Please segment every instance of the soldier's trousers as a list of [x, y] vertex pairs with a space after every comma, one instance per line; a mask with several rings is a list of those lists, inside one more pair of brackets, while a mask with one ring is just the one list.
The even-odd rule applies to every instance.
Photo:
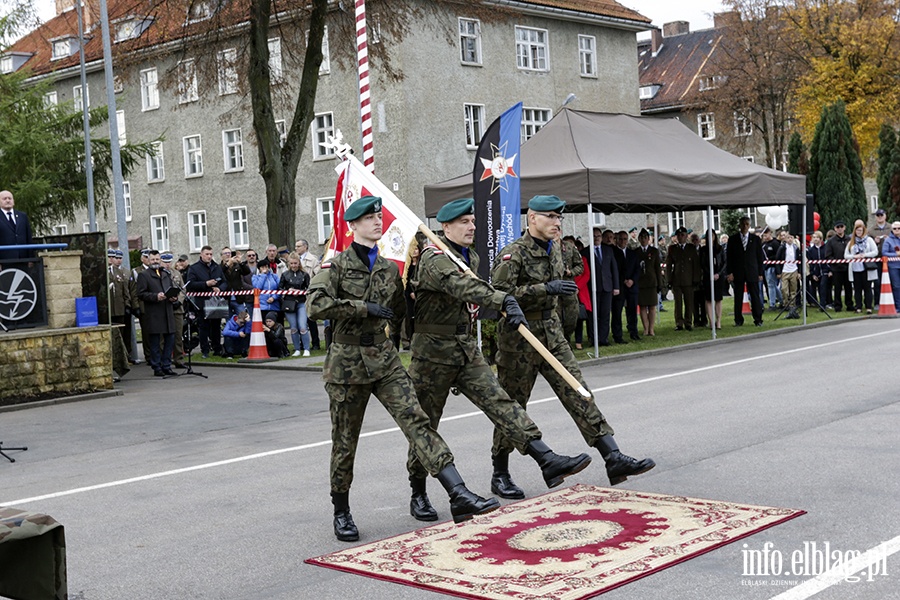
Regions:
[[[454, 386], [488, 417], [498, 430], [502, 431], [512, 446], [524, 454], [530, 441], [541, 438], [541, 432], [524, 410], [524, 405], [513, 400], [501, 386], [486, 360], [479, 352], [477, 360], [465, 365], [445, 365], [413, 358], [408, 370], [421, 405], [429, 416], [432, 428], [437, 429], [446, 404], [450, 387]], [[411, 446], [407, 466], [411, 477], [424, 478], [427, 473]]]
[[388, 411], [406, 437], [410, 446], [427, 472], [434, 476], [453, 461], [453, 456], [449, 448], [437, 432], [430, 426], [428, 416], [419, 404], [411, 380], [399, 364], [382, 378], [372, 383], [360, 384], [344, 384], [326, 383], [325, 388], [329, 397], [332, 426], [332, 445], [330, 475], [331, 491], [341, 493], [349, 491], [353, 478], [353, 467], [364, 414], [370, 395], [375, 395]]
[[[593, 396], [585, 399], [575, 390], [534, 350], [522, 353], [499, 352], [497, 359], [498, 378], [501, 385], [511, 397], [517, 399], [524, 408], [531, 394], [538, 372], [548, 382], [575, 423], [588, 445], [593, 446], [602, 435], [614, 435], [614, 431], [596, 405]], [[564, 343], [550, 350], [568, 371], [587, 389], [576, 360], [568, 343]], [[492, 449], [492, 455], [510, 452], [512, 445], [499, 430], [495, 428]]]

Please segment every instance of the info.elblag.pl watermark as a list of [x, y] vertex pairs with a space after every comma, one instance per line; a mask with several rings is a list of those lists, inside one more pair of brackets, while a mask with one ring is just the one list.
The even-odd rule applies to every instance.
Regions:
[[831, 547], [830, 542], [817, 542], [805, 541], [800, 548], [789, 551], [783, 551], [775, 548], [775, 543], [765, 542], [761, 549], [752, 549], [745, 543], [741, 552], [743, 562], [741, 575], [748, 579], [741, 579], [741, 585], [756, 586], [792, 586], [802, 583], [806, 578], [815, 577], [827, 572], [840, 574], [843, 582], [854, 583], [862, 581], [872, 582], [876, 577], [888, 576], [887, 561], [889, 554], [887, 547], [882, 545], [875, 556], [861, 565], [858, 560], [863, 553], [857, 550], [842, 550]]

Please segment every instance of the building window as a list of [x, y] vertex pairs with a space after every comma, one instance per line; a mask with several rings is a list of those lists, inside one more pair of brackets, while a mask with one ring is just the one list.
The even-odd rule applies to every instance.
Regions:
[[243, 207], [233, 207], [228, 209], [229, 235], [229, 244], [234, 249], [244, 249], [249, 248], [249, 239], [247, 213], [247, 209], [244, 205]]
[[237, 92], [237, 53], [235, 48], [229, 48], [218, 53], [217, 60], [217, 74], [219, 95], [225, 95], [232, 94]]
[[189, 230], [190, 248], [191, 252], [199, 252], [202, 247], [208, 244], [206, 211], [188, 212], [189, 222]]
[[464, 104], [464, 118], [466, 141], [467, 148], [476, 149], [478, 146], [484, 133], [484, 106], [476, 104]]
[[333, 226], [333, 219], [334, 197], [316, 198], [318, 230], [320, 244], [325, 244], [331, 234]]
[[750, 219], [750, 225], [755, 228], [758, 227], [758, 215], [756, 207], [748, 207], [745, 212]]
[[591, 223], [591, 227], [606, 227], [606, 214], [602, 212], [592, 211]]
[[459, 38], [461, 57], [461, 63], [469, 65], [482, 65], [480, 22], [477, 19], [459, 18]]
[[213, 2], [209, 0], [196, 0], [191, 3], [188, 14], [188, 23], [198, 22], [210, 18], [214, 12], [213, 7]]
[[0, 73], [7, 74], [12, 73], [14, 69], [13, 64], [13, 56], [3, 56], [0, 60]]
[[73, 97], [74, 107], [76, 111], [82, 111], [85, 105], [89, 108], [90, 107], [89, 86], [87, 84], [83, 94], [81, 85], [73, 86]]
[[177, 68], [177, 91], [180, 104], [190, 103], [198, 100], [198, 91], [195, 64], [192, 59], [179, 62]]
[[117, 127], [118, 139], [120, 146], [127, 143], [126, 127], [125, 118], [125, 114], [124, 110], [120, 110], [116, 112], [116, 123]]
[[641, 86], [639, 89], [639, 100], [651, 99], [655, 98], [662, 85], [656, 84], [650, 84], [652, 85]]
[[[716, 209], [712, 211], [713, 221], [712, 227], [716, 232], [720, 232], [721, 228], [721, 210]], [[706, 232], [710, 227], [708, 223], [708, 214], [706, 210], [702, 210], [703, 220], [703, 231]]]
[[152, 18], [131, 18], [113, 23], [115, 30], [115, 43], [137, 38], [147, 29], [152, 22]]
[[716, 138], [714, 115], [713, 113], [700, 113], [698, 116], [698, 132], [701, 138], [705, 140], [712, 140]]
[[57, 40], [52, 42], [52, 53], [51, 60], [58, 60], [63, 59], [69, 56], [73, 53], [73, 46], [75, 46], [75, 50], [77, 50], [77, 46], [73, 43], [75, 38], [65, 38], [67, 39]]
[[740, 111], [734, 111], [734, 119], [735, 137], [741, 137], [750, 136], [752, 133], [752, 125], [749, 119], [746, 115], [746, 112]]
[[270, 78], [272, 82], [280, 82], [283, 77], [281, 42], [281, 38], [273, 38], [268, 40]]
[[236, 129], [232, 130], [227, 130], [223, 131], [223, 148], [225, 172], [232, 172], [243, 171], [244, 165], [243, 161], [242, 140], [242, 136], [241, 129]]
[[140, 71], [141, 92], [142, 104], [142, 111], [154, 110], [159, 108], [158, 76], [156, 67]]
[[523, 108], [521, 134], [521, 142], [523, 143], [529, 139], [547, 123], [551, 118], [551, 110], [538, 108]]
[[199, 134], [191, 136], [187, 136], [183, 138], [183, 150], [185, 178], [198, 177], [203, 175], [203, 166], [202, 153], [201, 136]]
[[132, 203], [130, 183], [131, 182], [125, 181], [123, 183], [123, 194], [124, 202], [125, 218], [126, 222], [131, 222], [132, 218]]
[[330, 73], [330, 52], [328, 34], [328, 27], [326, 25], [322, 40], [322, 54], [323, 58], [319, 70], [319, 74], [326, 74]]
[[699, 78], [698, 83], [700, 93], [701, 92], [716, 89], [727, 79], [723, 76], [705, 76]]
[[286, 120], [276, 120], [275, 123], [277, 131], [279, 135], [280, 145], [282, 148], [286, 142], [287, 136]]
[[544, 71], [548, 70], [548, 59], [547, 30], [515, 26], [517, 62], [518, 69]]
[[151, 227], [153, 244], [153, 248], [161, 252], [169, 251], [169, 236], [167, 215], [156, 215], [151, 217]]
[[154, 145], [155, 152], [147, 155], [147, 173], [148, 183], [164, 181], [165, 177], [164, 158], [162, 142], [156, 142]]
[[580, 72], [581, 76], [588, 77], [597, 77], [596, 46], [596, 39], [594, 36], [580, 35], [578, 37], [579, 52]]
[[83, 233], [89, 233], [90, 231], [90, 224], [89, 222], [85, 222], [84, 224], [83, 222]]
[[65, 224], [60, 224], [54, 227], [53, 227], [52, 231], [53, 235], [67, 235], [67, 225]]
[[324, 145], [334, 134], [333, 112], [315, 114], [312, 136], [313, 148], [313, 156], [314, 160], [319, 159], [334, 157], [334, 149]]
[[51, 91], [44, 94], [43, 98], [44, 100], [44, 104], [46, 107], [58, 105], [58, 93], [55, 91]]
[[685, 211], [677, 211], [675, 212], [668, 212], [668, 219], [669, 231], [674, 233], [679, 227], [685, 227]]

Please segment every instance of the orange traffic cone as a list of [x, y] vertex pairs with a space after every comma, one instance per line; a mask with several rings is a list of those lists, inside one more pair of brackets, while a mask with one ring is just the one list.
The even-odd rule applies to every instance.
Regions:
[[748, 292], [747, 284], [745, 283], [743, 295], [742, 314], [752, 314], [752, 308], [751, 310], [750, 300]]
[[883, 257], [882, 261], [883, 265], [881, 284], [881, 292], [880, 296], [878, 316], [894, 317], [898, 316], [894, 303], [894, 299], [888, 269], [888, 262], [887, 257]]
[[240, 359], [238, 362], [250, 362], [255, 363], [276, 361], [278, 359], [270, 357], [267, 350], [259, 300], [259, 289], [254, 289], [254, 303], [249, 350], [247, 358]]

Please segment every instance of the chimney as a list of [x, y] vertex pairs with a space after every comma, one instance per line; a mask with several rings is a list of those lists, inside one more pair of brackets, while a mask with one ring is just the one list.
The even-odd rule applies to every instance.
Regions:
[[714, 13], [714, 28], [719, 29], [739, 25], [741, 22], [741, 17], [739, 11], [726, 11], [728, 12]]
[[688, 21], [674, 21], [676, 22], [664, 23], [662, 34], [664, 38], [690, 33], [690, 25]]
[[659, 28], [655, 28], [651, 30], [651, 46], [652, 56], [656, 56], [658, 54], [659, 50], [663, 44], [663, 37], [662, 32]]
[[[88, 32], [94, 24], [99, 23], [100, 8], [99, 4], [99, 0], [81, 0], [82, 4], [84, 27], [85, 32]], [[55, 0], [56, 15], [75, 10], [75, 4], [76, 0]]]

